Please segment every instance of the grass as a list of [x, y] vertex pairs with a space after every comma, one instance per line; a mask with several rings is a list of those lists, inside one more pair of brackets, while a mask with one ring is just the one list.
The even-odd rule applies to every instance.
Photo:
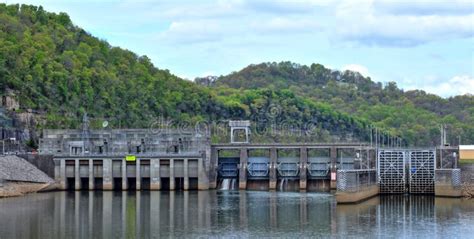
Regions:
[[474, 164], [474, 159], [460, 159], [459, 162], [461, 164]]

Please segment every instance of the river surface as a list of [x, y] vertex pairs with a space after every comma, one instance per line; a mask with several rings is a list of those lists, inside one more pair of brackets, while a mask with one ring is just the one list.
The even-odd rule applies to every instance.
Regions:
[[428, 196], [380, 196], [356, 205], [336, 205], [334, 197], [330, 194], [240, 191], [140, 192], [94, 192], [56, 192], [32, 194], [23, 197], [0, 199], [0, 238], [218, 238], [222, 237], [235, 238], [276, 237], [363, 238], [474, 238], [474, 200], [439, 198]]

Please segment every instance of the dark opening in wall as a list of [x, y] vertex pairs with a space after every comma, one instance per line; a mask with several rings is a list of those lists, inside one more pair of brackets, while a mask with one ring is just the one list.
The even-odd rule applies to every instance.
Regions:
[[161, 190], [170, 190], [170, 179], [168, 178], [161, 178]]
[[189, 178], [189, 189], [192, 190], [198, 190], [198, 178]]
[[113, 189], [116, 190], [122, 190], [122, 178], [114, 178], [113, 181]]
[[131, 190], [136, 190], [136, 178], [127, 178], [128, 184], [128, 189]]
[[102, 190], [103, 188], [103, 179], [101, 178], [94, 178], [94, 189], [97, 190]]
[[89, 190], [89, 179], [87, 178], [82, 178], [80, 179], [81, 181], [81, 189], [84, 190]]
[[67, 178], [67, 190], [75, 190], [75, 178]]
[[141, 181], [141, 189], [144, 190], [150, 190], [150, 186], [151, 182], [150, 183], [150, 178], [142, 178]]
[[184, 188], [184, 178], [175, 178], [175, 190], [183, 190]]

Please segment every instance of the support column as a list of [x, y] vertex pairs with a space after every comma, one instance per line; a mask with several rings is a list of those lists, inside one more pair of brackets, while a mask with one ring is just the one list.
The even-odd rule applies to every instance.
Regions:
[[95, 189], [94, 178], [95, 180], [94, 171], [93, 168], [94, 170], [93, 160], [91, 159], [89, 159], [89, 173], [88, 188], [89, 190], [93, 190]]
[[269, 175], [269, 188], [270, 190], [274, 190], [276, 189], [277, 179], [277, 171], [276, 171], [278, 152], [277, 154], [277, 149], [274, 147], [273, 146], [270, 150], [270, 156]]
[[81, 185], [80, 170], [80, 166], [79, 162], [80, 163], [79, 159], [75, 159], [75, 167], [74, 171], [75, 175], [75, 186], [74, 184], [75, 190], [81, 190]]
[[300, 190], [306, 190], [307, 186], [307, 171], [308, 155], [308, 151], [306, 147], [301, 147], [300, 150], [300, 162], [299, 168], [300, 166], [299, 177], [300, 175], [299, 186]]
[[68, 188], [66, 174], [66, 161], [64, 159], [60, 159], [62, 160], [59, 160], [59, 177], [60, 189], [63, 190], [67, 190]]
[[210, 179], [210, 183], [209, 187], [213, 189], [216, 189], [217, 187], [217, 175], [218, 157], [218, 150], [214, 147], [212, 147], [211, 150], [211, 154], [210, 171], [209, 175]]
[[247, 186], [247, 169], [248, 153], [248, 149], [246, 148], [241, 148], [240, 155], [240, 160], [239, 179], [239, 189], [241, 190], [245, 190]]
[[332, 189], [336, 189], [337, 185], [336, 181], [337, 177], [337, 148], [335, 147], [331, 147], [330, 152], [331, 165], [330, 178], [331, 176], [330, 187]]
[[169, 173], [170, 177], [169, 182], [170, 180], [169, 185], [169, 189], [171, 190], [175, 190], [175, 184], [174, 163], [174, 159], [170, 159], [170, 171]]
[[186, 190], [189, 190], [189, 174], [188, 163], [188, 159], [184, 159], [184, 183], [183, 187], [185, 187], [182, 189]]
[[121, 169], [122, 179], [122, 190], [128, 190], [128, 186], [127, 173], [127, 163], [125, 159], [122, 159], [122, 165]]
[[139, 191], [141, 190], [141, 170], [140, 163], [141, 159], [137, 158], [136, 161], [136, 190]]
[[161, 189], [160, 170], [160, 160], [158, 159], [150, 159], [150, 190], [159, 190]]
[[103, 159], [102, 162], [102, 167], [103, 171], [102, 175], [103, 181], [103, 190], [113, 190], [113, 184], [112, 165], [112, 159]]
[[198, 157], [198, 189], [201, 190], [208, 190], [209, 188], [209, 181], [208, 176], [205, 169], [204, 164], [204, 160], [206, 157], [207, 156], [203, 154], [199, 159]]

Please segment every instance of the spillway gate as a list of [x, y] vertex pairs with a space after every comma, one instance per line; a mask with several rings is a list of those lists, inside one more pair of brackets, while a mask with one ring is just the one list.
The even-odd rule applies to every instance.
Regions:
[[436, 149], [413, 149], [409, 150], [405, 149], [383, 149], [378, 151], [377, 163], [378, 180], [381, 194], [398, 194], [402, 193], [425, 194], [434, 194], [435, 169], [436, 165]]

